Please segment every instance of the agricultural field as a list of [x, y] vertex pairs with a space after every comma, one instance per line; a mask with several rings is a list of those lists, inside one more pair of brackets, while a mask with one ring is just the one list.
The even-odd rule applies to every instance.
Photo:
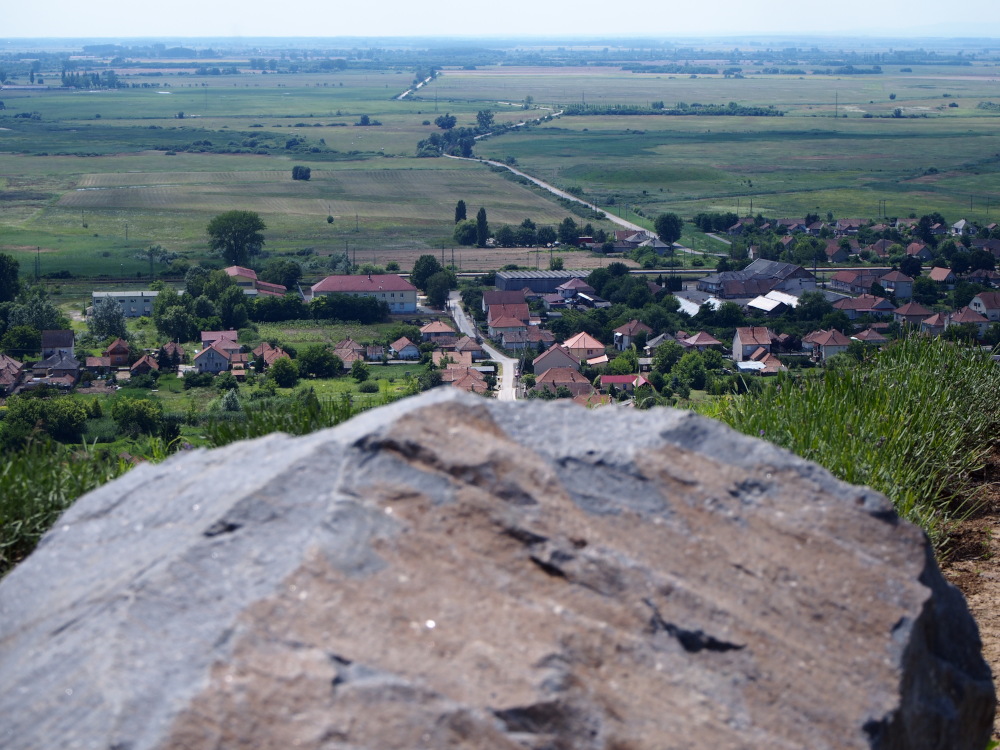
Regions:
[[[434, 252], [463, 270], [484, 270], [510, 264], [547, 267], [546, 250], [456, 248], [452, 237], [454, 204], [464, 199], [471, 215], [485, 206], [492, 228], [529, 218], [539, 225], [555, 225], [572, 213], [550, 195], [478, 162], [415, 157], [417, 142], [440, 130], [432, 122], [439, 114], [454, 113], [459, 127], [473, 125], [479, 109], [492, 109], [497, 123], [532, 123], [476, 143], [475, 155], [508, 162], [563, 189], [571, 188], [612, 214], [649, 227], [657, 213], [670, 210], [687, 217], [706, 209], [798, 217], [807, 212], [875, 218], [882, 204], [890, 217], [941, 211], [948, 219], [997, 220], [1000, 197], [996, 179], [1000, 163], [999, 112], [976, 108], [981, 101], [1000, 101], [1000, 68], [988, 62], [969, 66], [886, 67], [881, 75], [763, 75], [747, 69], [745, 77], [633, 73], [616, 66], [512, 66], [446, 67], [435, 80], [400, 101], [413, 80], [413, 71], [395, 68], [272, 75], [251, 71], [235, 60], [239, 74], [204, 76], [183, 69], [117, 71], [137, 88], [106, 90], [3, 90], [0, 117], [0, 249], [20, 259], [22, 272], [46, 274], [68, 271], [89, 277], [134, 278], [149, 271], [141, 252], [154, 243], [195, 263], [209, 258], [205, 226], [214, 215], [234, 208], [258, 211], [266, 223], [267, 252], [310, 258], [306, 271], [321, 276], [324, 256], [345, 251], [358, 263], [398, 263], [406, 271], [422, 253]], [[646, 106], [658, 102], [775, 107], [784, 117], [619, 115], [551, 116], [569, 104]], [[606, 261], [583, 252], [564, 256], [569, 267], [596, 267]], [[291, 180], [294, 165], [311, 167], [310, 181]], [[382, 125], [356, 126], [363, 114]], [[612, 229], [611, 221], [593, 222], [594, 228]], [[42, 71], [51, 84], [59, 74]]]

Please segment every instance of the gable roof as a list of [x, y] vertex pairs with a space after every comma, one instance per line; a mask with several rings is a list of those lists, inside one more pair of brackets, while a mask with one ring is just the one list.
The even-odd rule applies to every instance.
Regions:
[[887, 342], [888, 339], [880, 333], [870, 328], [853, 335], [852, 338], [868, 343], [882, 343]]
[[772, 342], [773, 334], [767, 327], [755, 327], [738, 327], [735, 334], [742, 346], [756, 345], [761, 346], [770, 346]]
[[231, 353], [216, 343], [211, 343], [203, 348], [202, 351], [195, 355], [194, 360], [196, 361], [207, 355], [211, 352], [213, 352], [227, 361], [231, 361]]
[[928, 277], [933, 281], [941, 283], [942, 282], [946, 282], [955, 278], [954, 272], [950, 268], [934, 267], [929, 270]]
[[207, 345], [225, 340], [232, 342], [236, 342], [238, 337], [238, 332], [235, 330], [227, 330], [223, 331], [201, 331], [201, 341], [203, 345]]
[[323, 293], [344, 293], [348, 292], [365, 293], [374, 293], [394, 291], [404, 292], [409, 291], [416, 292], [416, 287], [397, 274], [370, 275], [332, 275], [326, 277], [311, 288], [312, 294]]
[[590, 385], [590, 381], [576, 370], [569, 367], [554, 367], [546, 370], [543, 374], [538, 376], [536, 380], [536, 385], [547, 383], [555, 385], [580, 384]]
[[523, 290], [488, 290], [483, 292], [483, 305], [487, 307], [498, 304], [520, 304], [525, 302], [525, 294]]
[[926, 317], [932, 315], [931, 311], [919, 304], [911, 301], [901, 306], [895, 311], [896, 315], [905, 317], [918, 316]]
[[255, 271], [249, 268], [233, 265], [222, 270], [230, 277], [238, 276], [247, 277], [257, 282], [257, 275]]
[[123, 338], [117, 338], [106, 348], [105, 352], [109, 355], [117, 353], [123, 353], [127, 354], [129, 350], [129, 344]]
[[986, 317], [966, 306], [951, 314], [950, 321], [957, 324], [968, 323], [981, 324], [989, 321]]
[[815, 334], [811, 334], [811, 342], [819, 346], [849, 346], [851, 342], [849, 338], [835, 328], [827, 331], [820, 331]]
[[644, 332], [648, 334], [652, 334], [652, 329], [647, 325], [636, 319], [634, 319], [614, 330], [614, 333], [622, 334], [624, 336], [634, 337], [640, 332]]
[[564, 342], [565, 347], [571, 349], [604, 349], [605, 345], [589, 334], [585, 332], [580, 332]]
[[562, 345], [555, 345], [533, 359], [532, 364], [535, 365], [545, 362], [546, 358], [554, 356], [558, 353], [560, 353], [578, 365], [580, 364], [580, 360], [570, 351]]
[[996, 291], [986, 291], [976, 295], [973, 299], [979, 299], [980, 302], [985, 309], [1000, 309], [1000, 292]]
[[416, 348], [416, 345], [405, 336], [390, 344], [390, 349], [398, 353], [402, 351], [407, 347], [412, 347]]
[[450, 326], [439, 320], [434, 320], [420, 328], [420, 332], [423, 334], [454, 334], [455, 330]]
[[877, 310], [892, 311], [896, 309], [889, 300], [866, 293], [855, 297], [847, 297], [833, 303], [834, 308], [840, 310]]
[[74, 334], [72, 330], [49, 330], [41, 332], [41, 343], [42, 349], [53, 348], [65, 348], [74, 346]]
[[690, 346], [711, 346], [719, 345], [723, 344], [705, 331], [699, 331], [699, 332], [681, 341], [681, 343]]

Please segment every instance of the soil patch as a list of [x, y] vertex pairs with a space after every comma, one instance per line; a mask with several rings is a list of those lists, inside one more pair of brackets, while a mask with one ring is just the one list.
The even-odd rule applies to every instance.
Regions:
[[[977, 510], [968, 518], [956, 526], [942, 566], [945, 577], [962, 591], [978, 624], [983, 645], [983, 653], [993, 672], [995, 682], [1000, 670], [1000, 611], [997, 606], [1000, 600], [1000, 511], [1000, 448], [994, 448], [983, 470], [975, 477], [976, 482], [969, 498], [978, 503]], [[994, 738], [1000, 740], [1000, 716], [994, 723]]]

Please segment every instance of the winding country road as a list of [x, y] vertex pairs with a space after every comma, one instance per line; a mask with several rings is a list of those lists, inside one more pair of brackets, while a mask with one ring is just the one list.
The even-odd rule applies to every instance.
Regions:
[[[462, 157], [444, 154], [442, 155], [448, 158], [486, 164], [506, 169], [515, 174], [528, 180], [538, 186], [557, 196], [583, 205], [594, 211], [604, 214], [608, 221], [637, 232], [651, 232], [644, 227], [608, 213], [603, 209], [524, 172], [502, 162], [487, 159], [472, 157]], [[679, 249], [686, 249], [679, 246], [675, 246]]]

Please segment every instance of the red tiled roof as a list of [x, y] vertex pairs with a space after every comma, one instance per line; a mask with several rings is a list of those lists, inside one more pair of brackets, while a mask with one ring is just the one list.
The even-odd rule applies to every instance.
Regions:
[[257, 279], [256, 271], [245, 267], [235, 266], [231, 266], [223, 269], [226, 274], [231, 277], [236, 276], [242, 276], [250, 278], [256, 281]]
[[384, 275], [336, 275], [328, 276], [312, 287], [312, 293], [345, 293], [349, 292], [366, 293], [371, 293], [397, 291], [416, 291], [416, 287], [406, 280], [395, 274], [388, 274]]
[[773, 334], [767, 327], [737, 327], [736, 334], [743, 346], [754, 344], [765, 346], [770, 346]]

